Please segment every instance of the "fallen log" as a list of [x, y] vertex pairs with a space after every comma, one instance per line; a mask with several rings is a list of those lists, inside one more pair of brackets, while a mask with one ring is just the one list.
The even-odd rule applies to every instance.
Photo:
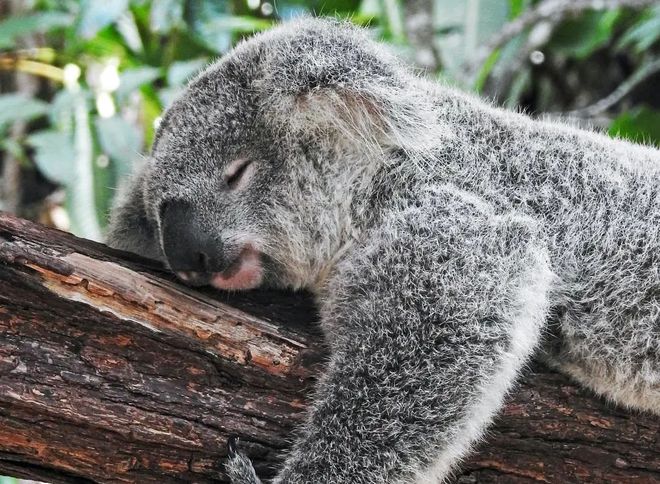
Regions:
[[[242, 449], [251, 456], [260, 475], [271, 476], [303, 415], [315, 376], [322, 368], [325, 354], [313, 304], [307, 295], [264, 291], [230, 294], [190, 289], [179, 284], [156, 263], [0, 213], [0, 473], [52, 482], [128, 482], [151, 483], [222, 481], [227, 437], [239, 436]], [[535, 364], [515, 391], [488, 436], [457, 474], [457, 482], [660, 482], [660, 419], [614, 407], [556, 373]]]

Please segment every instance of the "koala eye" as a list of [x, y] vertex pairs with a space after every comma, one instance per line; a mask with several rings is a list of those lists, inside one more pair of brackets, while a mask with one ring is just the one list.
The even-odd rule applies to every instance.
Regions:
[[253, 168], [251, 168], [253, 164], [252, 160], [246, 159], [240, 159], [234, 161], [227, 166], [223, 177], [229, 188], [233, 190], [243, 187], [249, 177], [253, 173]]

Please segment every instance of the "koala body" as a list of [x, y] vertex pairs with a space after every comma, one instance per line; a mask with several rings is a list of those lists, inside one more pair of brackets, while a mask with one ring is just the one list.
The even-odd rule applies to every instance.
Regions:
[[[148, 162], [137, 173], [112, 212], [109, 244], [163, 260], [187, 282], [234, 290], [265, 286], [310, 290], [316, 295], [331, 356], [317, 386], [309, 416], [274, 482], [283, 483], [371, 483], [440, 482], [482, 434], [530, 357], [536, 354], [610, 400], [632, 408], [660, 413], [660, 151], [499, 109], [469, 95], [417, 77], [359, 29], [334, 21], [303, 19], [252, 37], [196, 77], [164, 116]], [[258, 482], [248, 460], [240, 454], [229, 460], [228, 472], [235, 482]]]

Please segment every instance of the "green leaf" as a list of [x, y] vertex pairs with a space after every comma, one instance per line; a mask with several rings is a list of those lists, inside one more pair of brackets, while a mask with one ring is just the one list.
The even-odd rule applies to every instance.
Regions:
[[165, 33], [169, 32], [174, 28], [183, 25], [183, 9], [184, 5], [182, 0], [153, 0], [151, 6], [149, 19], [151, 30], [158, 33]]
[[173, 87], [169, 87], [161, 89], [157, 92], [158, 99], [164, 110], [165, 109], [169, 108], [176, 99], [181, 93], [183, 89], [181, 86], [177, 86]]
[[258, 18], [247, 16], [239, 16], [222, 13], [219, 9], [212, 15], [205, 10], [201, 13], [193, 21], [193, 31], [197, 39], [205, 46], [214, 52], [219, 53], [223, 53], [231, 48], [234, 34], [247, 34], [265, 30], [273, 25], [271, 20]]
[[611, 10], [607, 11], [590, 11], [585, 13], [578, 18], [564, 22], [555, 32], [549, 47], [553, 52], [580, 59], [586, 58], [599, 48], [607, 44], [611, 39], [616, 22], [620, 16], [620, 10]]
[[527, 67], [518, 72], [514, 78], [508, 91], [505, 106], [510, 109], [515, 109], [520, 103], [521, 97], [529, 87], [531, 80], [531, 76], [530, 69]]
[[474, 88], [475, 92], [481, 92], [488, 77], [495, 65], [500, 56], [501, 50], [497, 49], [491, 53], [484, 63], [479, 72], [475, 81]]
[[71, 136], [63, 132], [52, 130], [42, 130], [34, 133], [27, 138], [27, 143], [35, 149], [34, 159], [38, 168], [43, 175], [54, 182], [64, 185], [71, 183], [75, 175], [74, 170], [75, 150]]
[[169, 86], [179, 86], [188, 81], [191, 77], [202, 69], [208, 62], [208, 58], [201, 58], [187, 61], [181, 61], [172, 63], [167, 73], [167, 82]]
[[520, 15], [524, 10], [528, 2], [525, 0], [509, 0], [509, 19], [513, 19]]
[[660, 112], [649, 108], [645, 106], [643, 106], [632, 111], [624, 113], [615, 119], [610, 126], [608, 132], [611, 136], [615, 136], [649, 144], [654, 144], [660, 147]]
[[131, 11], [127, 10], [125, 15], [121, 16], [116, 24], [117, 31], [121, 36], [124, 42], [129, 49], [135, 53], [141, 53], [144, 51], [144, 47], [137, 23], [135, 17]]
[[274, 24], [268, 19], [263, 19], [247, 16], [223, 15], [204, 24], [209, 31], [225, 31], [233, 33], [251, 33], [265, 30]]
[[112, 160], [107, 164], [107, 159], [103, 154], [96, 158], [93, 168], [94, 199], [95, 201], [96, 217], [102, 229], [107, 223], [108, 216], [111, 210], [112, 200], [116, 192], [112, 187], [117, 187], [117, 182], [116, 171], [114, 170], [116, 163]]
[[17, 139], [10, 137], [5, 138], [0, 140], [0, 149], [5, 151], [13, 157], [21, 162], [21, 163], [29, 165], [30, 162], [26, 155], [24, 147]]
[[[352, 21], [354, 15], [359, 14], [363, 8], [372, 8], [373, 2], [369, 0], [288, 0], [271, 2], [276, 4], [277, 16], [285, 20], [304, 14], [312, 12], [316, 15], [320, 15], [335, 16], [344, 18], [350, 16]], [[376, 10], [380, 9], [377, 4]], [[373, 0], [377, 3], [379, 0]]]
[[[481, 51], [480, 47], [489, 41], [495, 33], [499, 32], [508, 20], [510, 13], [510, 7], [508, 1], [487, 1], [483, 0], [466, 2], [462, 0], [445, 0], [441, 2], [435, 2], [436, 31], [444, 31], [446, 34], [436, 36], [436, 41], [442, 61], [443, 73], [446, 77], [455, 81], [462, 81], [465, 77], [465, 67], [472, 64]], [[508, 50], [506, 45], [500, 54], [505, 54]], [[494, 66], [479, 66], [491, 70]]]
[[98, 31], [116, 21], [128, 8], [128, 0], [84, 0], [81, 5], [81, 15], [77, 30], [82, 37], [88, 39], [94, 37]]
[[139, 156], [142, 149], [143, 140], [141, 131], [131, 124], [119, 116], [114, 116], [109, 118], [97, 118], [96, 123], [96, 128], [101, 148], [110, 158], [117, 162], [120, 175], [127, 173], [130, 169], [134, 160]]
[[320, 15], [344, 15], [354, 13], [360, 6], [360, 0], [317, 0], [314, 2], [301, 2], [306, 4], [312, 3], [312, 10]]
[[165, 91], [169, 88], [159, 90], [157, 94], [153, 89], [146, 89], [141, 92], [142, 98], [142, 117], [143, 133], [145, 138], [144, 142], [144, 146], [150, 146], [153, 141], [155, 130], [154, 122], [159, 117], [160, 117], [165, 106], [163, 106], [159, 99], [159, 94]]
[[116, 57], [120, 59], [126, 59], [129, 55], [129, 51], [120, 34], [112, 29], [103, 29], [96, 34], [93, 38], [87, 40], [71, 42], [68, 44], [74, 52], [77, 51], [77, 55], [85, 56], [84, 58], [94, 57], [101, 58]]
[[123, 70], [120, 75], [120, 84], [116, 94], [120, 97], [124, 97], [135, 91], [141, 86], [145, 84], [150, 83], [161, 77], [161, 71], [159, 68], [147, 66]]
[[74, 144], [75, 148], [74, 169], [74, 175], [66, 190], [66, 206], [69, 212], [71, 220], [71, 231], [77, 235], [100, 241], [101, 231], [99, 220], [97, 216], [95, 200], [96, 200], [93, 172], [95, 154], [89, 116], [89, 107], [86, 97], [79, 95], [76, 100], [74, 111]]
[[194, 35], [204, 46], [217, 53], [222, 53], [227, 51], [231, 47], [232, 41], [232, 33], [229, 29], [222, 25], [221, 17], [229, 16], [230, 12], [230, 6], [228, 1], [224, 0], [215, 1], [205, 0], [188, 0], [185, 15], [185, 20]]
[[6, 94], [0, 96], [0, 128], [8, 124], [18, 121], [27, 121], [47, 114], [49, 105], [43, 101], [20, 94]]
[[57, 92], [51, 102], [49, 116], [51, 124], [56, 127], [61, 131], [73, 131], [73, 112], [77, 94], [67, 89], [64, 89]]
[[380, 7], [385, 26], [384, 37], [389, 40], [396, 43], [402, 44], [406, 42], [405, 31], [403, 17], [403, 7], [398, 0], [380, 0]]
[[73, 16], [64, 12], [52, 11], [54, 12], [44, 12], [15, 16], [10, 17], [0, 22], [0, 48], [4, 49], [14, 47], [16, 40], [22, 36], [28, 35], [34, 33], [44, 33], [56, 28], [66, 27], [72, 23]]

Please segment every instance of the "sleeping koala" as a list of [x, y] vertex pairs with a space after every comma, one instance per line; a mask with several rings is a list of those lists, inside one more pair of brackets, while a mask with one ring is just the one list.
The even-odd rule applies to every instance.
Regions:
[[[496, 108], [474, 97], [417, 77], [357, 28], [335, 21], [302, 19], [253, 37], [201, 73], [163, 116], [149, 161], [134, 177], [114, 208], [108, 240], [111, 245], [163, 260], [185, 283], [242, 291], [260, 286], [311, 290], [317, 299], [331, 356], [316, 389], [314, 405], [275, 483], [392, 483], [442, 481], [486, 429], [525, 364], [535, 354], [607, 398], [628, 407], [660, 413], [660, 151]], [[227, 464], [233, 482], [259, 482], [247, 458], [236, 453]]]

